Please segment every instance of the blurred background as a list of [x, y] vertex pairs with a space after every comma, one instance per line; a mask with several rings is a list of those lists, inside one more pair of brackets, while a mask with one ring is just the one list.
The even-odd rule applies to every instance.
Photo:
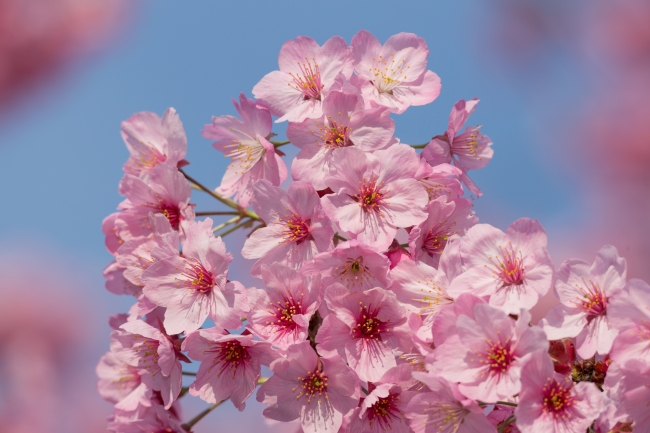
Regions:
[[[349, 40], [358, 30], [367, 29], [382, 41], [399, 31], [412, 32], [426, 39], [430, 49], [429, 68], [442, 77], [442, 95], [428, 107], [413, 107], [397, 118], [397, 135], [404, 143], [422, 143], [445, 130], [450, 109], [457, 100], [478, 97], [482, 100], [469, 123], [481, 125], [494, 142], [495, 156], [486, 169], [471, 174], [485, 195], [474, 203], [479, 219], [503, 229], [522, 216], [539, 219], [549, 234], [549, 249], [556, 266], [571, 256], [591, 261], [601, 245], [611, 242], [628, 261], [628, 276], [650, 280], [650, 232], [649, 227], [650, 187], [650, 2], [638, 0], [595, 1], [501, 0], [423, 1], [331, 1], [326, 4], [300, 1], [261, 2], [73, 0], [0, 0], [0, 369], [0, 433], [47, 431], [64, 433], [103, 432], [112, 407], [95, 393], [95, 364], [108, 347], [108, 315], [126, 311], [133, 299], [107, 293], [101, 271], [112, 258], [105, 249], [100, 221], [121, 201], [117, 188], [128, 153], [120, 137], [120, 122], [139, 110], [162, 112], [171, 105], [178, 110], [189, 140], [187, 172], [212, 188], [218, 185], [227, 163], [199, 133], [213, 115], [234, 114], [231, 98], [250, 90], [265, 74], [277, 68], [277, 55], [283, 42], [304, 34], [322, 43], [334, 34]], [[268, 425], [260, 415], [262, 407], [252, 398], [242, 414], [227, 403], [198, 424], [195, 432], [206, 433], [236, 426], [238, 431], [287, 431], [284, 426]], [[240, 255], [243, 237], [235, 233], [225, 240], [235, 258], [230, 277], [255, 286]], [[182, 405], [187, 419], [207, 406], [196, 398], [184, 397]], [[198, 210], [218, 210], [208, 198], [195, 193]], [[554, 301], [549, 297], [536, 311], [538, 319]], [[287, 149], [287, 165], [297, 152]], [[284, 123], [274, 131], [284, 137]]]

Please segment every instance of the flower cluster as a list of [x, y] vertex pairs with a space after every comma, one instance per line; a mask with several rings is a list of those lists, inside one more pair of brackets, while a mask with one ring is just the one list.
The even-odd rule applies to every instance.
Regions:
[[[207, 411], [183, 424], [177, 399], [188, 393], [216, 406], [228, 400], [241, 411], [254, 392], [266, 418], [284, 422], [299, 420], [303, 432], [459, 432], [650, 432], [650, 286], [639, 280], [626, 281], [626, 264], [612, 245], [601, 248], [593, 264], [571, 259], [555, 269], [547, 250], [547, 236], [539, 222], [522, 217], [504, 231], [478, 222], [464, 188], [479, 197], [482, 193], [467, 172], [485, 167], [492, 157], [492, 141], [475, 126], [464, 126], [479, 100], [461, 100], [453, 106], [446, 131], [422, 145], [403, 144], [395, 135], [394, 115], [437, 99], [441, 79], [427, 68], [428, 48], [423, 39], [405, 32], [391, 37], [383, 45], [367, 31], [361, 31], [348, 43], [336, 36], [321, 46], [307, 36], [285, 43], [279, 54], [279, 70], [265, 75], [252, 91], [255, 101], [242, 94], [234, 103], [239, 116], [215, 116], [201, 133], [231, 160], [218, 189], [207, 188], [184, 172], [187, 141], [179, 117], [171, 107], [161, 117], [153, 113], [137, 113], [122, 124], [122, 135], [131, 154], [119, 190], [126, 198], [103, 223], [107, 247], [115, 259], [105, 270], [107, 290], [136, 298], [128, 314], [113, 316], [110, 350], [98, 365], [100, 395], [116, 404], [108, 429], [114, 432], [188, 432]], [[252, 261], [251, 276], [261, 279], [258, 289], [231, 279], [229, 264], [233, 258], [222, 238], [237, 229], [251, 229], [240, 253]], [[231, 209], [223, 212], [196, 212], [190, 202], [192, 188], [204, 191]], [[532, 324], [530, 310], [552, 289], [561, 302], [538, 324]], [[278, 148], [290, 143], [301, 149], [291, 164], [292, 182], [283, 190], [288, 171]], [[285, 141], [273, 141], [273, 115], [288, 123]], [[182, 363], [198, 362], [198, 372], [182, 371]], [[231, 218], [215, 226], [208, 216]], [[183, 388], [183, 375], [195, 376], [194, 382]], [[261, 377], [262, 365], [273, 373], [269, 378]]]

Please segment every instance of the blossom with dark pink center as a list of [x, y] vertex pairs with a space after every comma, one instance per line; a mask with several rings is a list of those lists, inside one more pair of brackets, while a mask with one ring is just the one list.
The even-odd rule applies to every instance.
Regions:
[[205, 221], [188, 223], [184, 226], [185, 238], [182, 243], [182, 255], [169, 256], [165, 254], [159, 257], [153, 251], [153, 256], [156, 261], [141, 275], [144, 282], [143, 294], [156, 305], [166, 308], [164, 323], [165, 328], [170, 334], [188, 333], [199, 328], [209, 316], [217, 326], [229, 329], [238, 329], [241, 325], [241, 319], [248, 310], [245, 289], [238, 281], [228, 281], [228, 264], [233, 260], [220, 237], [215, 238], [212, 229], [212, 221], [209, 217]]
[[233, 99], [233, 103], [242, 120], [229, 115], [212, 118], [212, 124], [207, 124], [201, 132], [205, 139], [214, 140], [213, 147], [232, 159], [225, 172], [221, 184], [215, 191], [228, 197], [234, 196], [234, 200], [244, 207], [248, 206], [252, 193], [251, 186], [260, 179], [265, 179], [275, 186], [279, 186], [287, 177], [288, 172], [285, 164], [277, 153], [273, 144], [268, 141], [271, 136], [272, 122], [271, 115], [268, 110], [260, 106], [253, 100], [247, 98], [242, 92], [239, 104]]
[[439, 164], [433, 167], [426, 162], [423, 158], [421, 158], [418, 169], [414, 177], [417, 179], [427, 192], [430, 200], [434, 200], [441, 197], [446, 197], [447, 201], [451, 201], [460, 198], [463, 194], [463, 189], [459, 177], [463, 172], [458, 168], [446, 163]]
[[301, 272], [307, 276], [321, 274], [323, 287], [327, 287], [334, 283], [340, 283], [351, 291], [360, 291], [376, 287], [386, 288], [390, 283], [389, 271], [390, 263], [387, 257], [376, 249], [355, 240], [338, 243], [336, 248], [328, 252], [321, 253], [315, 256], [313, 261], [302, 265]]
[[434, 137], [422, 152], [422, 157], [433, 166], [444, 163], [452, 163], [462, 171], [460, 178], [471, 191], [478, 196], [482, 195], [481, 190], [468, 178], [467, 171], [471, 169], [479, 169], [485, 167], [493, 156], [492, 141], [480, 132], [480, 127], [468, 127], [460, 133], [459, 132], [480, 101], [476, 98], [469, 101], [461, 100], [456, 103], [452, 109], [447, 130], [444, 135]]
[[138, 112], [122, 122], [122, 128], [121, 135], [130, 153], [130, 157], [123, 167], [125, 173], [145, 179], [154, 167], [160, 164], [165, 163], [173, 167], [186, 164], [184, 160], [187, 150], [187, 138], [178, 114], [173, 108], [168, 108], [164, 113], [162, 118], [155, 113], [149, 112]]
[[371, 33], [363, 29], [353, 37], [351, 42], [352, 52], [354, 56], [354, 71], [356, 75], [349, 79], [351, 83], [361, 90], [367, 106], [377, 105], [386, 107], [396, 113], [402, 113], [411, 105], [417, 106], [427, 104], [436, 99], [440, 92], [441, 87], [440, 78], [434, 73], [426, 69], [429, 51], [424, 39], [410, 33], [401, 33], [391, 36], [383, 46]]
[[464, 234], [466, 230], [477, 223], [478, 219], [472, 210], [472, 201], [460, 198], [453, 201], [448, 201], [443, 197], [430, 201], [425, 210], [428, 215], [426, 220], [413, 228], [409, 234], [409, 246], [411, 254], [414, 259], [428, 264], [433, 267], [437, 267], [442, 253], [449, 240]]
[[456, 384], [448, 382], [444, 379], [436, 377], [432, 373], [413, 372], [414, 378], [424, 383], [428, 389], [415, 395], [410, 401], [407, 407], [406, 415], [410, 420], [410, 428], [416, 433], [495, 433], [496, 429], [487, 419], [483, 413], [483, 409], [473, 400], [467, 398], [460, 393]]
[[286, 134], [291, 143], [301, 149], [292, 164], [292, 175], [295, 180], [309, 181], [316, 189], [324, 189], [328, 187], [325, 180], [328, 176], [332, 159], [339, 149], [352, 146], [366, 152], [370, 152], [387, 147], [393, 140], [394, 122], [389, 116], [390, 112], [382, 107], [364, 110], [363, 99], [356, 88], [346, 84], [341, 91], [332, 91], [323, 101], [323, 117], [316, 119], [307, 119], [300, 123], [289, 123]]
[[494, 227], [487, 224], [478, 224], [469, 229], [460, 241], [463, 263], [467, 270], [455, 279], [448, 291], [454, 297], [466, 292], [479, 296], [490, 296], [489, 303], [509, 314], [518, 314], [522, 308], [528, 310], [536, 304], [539, 298], [548, 292], [553, 283], [553, 269], [551, 260], [546, 248], [547, 244], [547, 235], [538, 221], [523, 218], [512, 223], [505, 233]]
[[551, 359], [545, 351], [538, 351], [531, 356], [523, 366], [521, 372], [522, 387], [515, 413], [517, 426], [521, 431], [528, 432], [552, 433], [559, 432], [584, 432], [600, 414], [603, 407], [603, 395], [594, 383], [582, 382], [575, 384], [569, 376], [565, 376], [555, 373]]
[[414, 149], [406, 145], [396, 144], [386, 149], [368, 154], [352, 147], [341, 149], [332, 160], [332, 171], [326, 182], [335, 193], [322, 197], [322, 205], [328, 216], [337, 222], [341, 229], [352, 234], [361, 241], [382, 250], [388, 248], [397, 233], [397, 228], [417, 225], [426, 219], [424, 208], [428, 202], [427, 193], [414, 177], [419, 165], [417, 155]]
[[320, 277], [315, 278], [309, 286], [301, 274], [297, 271], [279, 264], [273, 264], [269, 266], [263, 265], [261, 269], [261, 276], [265, 283], [266, 290], [250, 288], [247, 293], [250, 304], [250, 309], [247, 328], [256, 335], [283, 350], [307, 338], [310, 319], [320, 305]]
[[308, 118], [319, 118], [323, 115], [322, 102], [325, 96], [332, 90], [339, 90], [352, 74], [352, 56], [346, 42], [340, 37], [336, 36], [329, 39], [321, 46], [309, 37], [300, 36], [294, 40], [287, 41], [282, 47], [279, 54], [278, 61], [280, 70], [269, 73], [258, 82], [253, 89], [253, 93], [260, 103], [269, 109], [273, 115], [281, 116], [276, 122], [281, 122], [287, 120], [291, 122], [300, 122]]
[[189, 388], [189, 393], [211, 403], [216, 403], [229, 398], [240, 411], [244, 410], [245, 402], [255, 389], [261, 370], [261, 365], [268, 365], [278, 356], [275, 351], [271, 349], [271, 344], [266, 342], [254, 341], [252, 335], [233, 335], [219, 328], [209, 328], [195, 331], [189, 334], [183, 342], [182, 350], [189, 351], [189, 357], [200, 362], [199, 369], [195, 380]]
[[142, 382], [153, 390], [160, 391], [166, 408], [169, 408], [180, 393], [182, 381], [180, 360], [190, 362], [180, 351], [180, 341], [171, 337], [162, 331], [141, 320], [137, 320], [123, 323], [121, 329], [111, 332], [111, 350], [118, 360], [138, 369]]
[[622, 363], [630, 359], [650, 359], [650, 286], [642, 280], [632, 279], [626, 285], [624, 289], [610, 298], [607, 308], [607, 315], [610, 325], [620, 331], [614, 342], [609, 356], [616, 362]]
[[251, 202], [253, 208], [265, 223], [266, 226], [254, 231], [246, 241], [241, 254], [248, 259], [259, 259], [254, 265], [251, 271], [252, 276], [259, 276], [262, 264], [279, 263], [298, 270], [304, 263], [311, 261], [316, 254], [332, 249], [333, 229], [321, 206], [318, 194], [310, 184], [305, 182], [292, 182], [287, 191], [273, 186], [267, 181], [259, 181], [252, 188], [253, 195]]
[[359, 381], [355, 374], [340, 357], [318, 357], [307, 340], [289, 347], [286, 358], [279, 358], [271, 363], [270, 368], [274, 374], [258, 389], [257, 400], [269, 405], [263, 412], [264, 417], [285, 422], [299, 419], [304, 433], [337, 433], [343, 421], [343, 416], [358, 405], [360, 390]]
[[411, 345], [404, 308], [400, 306], [393, 293], [377, 288], [361, 292], [351, 293], [338, 283], [329, 287], [325, 293], [325, 300], [329, 313], [325, 316], [316, 338], [319, 353], [325, 355], [339, 355], [345, 359], [362, 381], [376, 381], [388, 370], [397, 365], [394, 350], [408, 351]]
[[615, 247], [607, 245], [598, 252], [592, 265], [578, 259], [567, 260], [558, 268], [555, 292], [561, 304], [549, 311], [541, 323], [550, 340], [555, 340], [570, 337], [576, 337], [576, 351], [584, 360], [591, 357], [596, 353], [603, 355], [608, 353], [618, 332], [609, 322], [607, 314], [608, 299], [625, 287], [626, 265], [625, 259], [619, 257]]
[[489, 403], [494, 403], [500, 400], [509, 400], [521, 390], [520, 373], [522, 364], [530, 353], [539, 350], [548, 350], [548, 342], [542, 329], [537, 327], [529, 327], [530, 315], [526, 310], [522, 310], [516, 322], [502, 311], [486, 304], [479, 304], [474, 307], [474, 318], [463, 315], [458, 317], [456, 324], [457, 335], [449, 338], [441, 345], [436, 347], [427, 361], [436, 374], [450, 381], [459, 383], [459, 390], [467, 397]]
[[151, 236], [153, 229], [149, 219], [149, 213], [161, 214], [166, 217], [174, 230], [180, 230], [181, 221], [194, 221], [193, 205], [189, 204], [191, 193], [191, 188], [189, 183], [181, 173], [175, 167], [164, 164], [160, 164], [151, 171], [148, 182], [131, 175], [125, 175], [120, 184], [120, 191], [128, 198], [119, 205], [124, 210], [116, 217], [115, 226], [115, 232], [124, 241], [135, 238]]

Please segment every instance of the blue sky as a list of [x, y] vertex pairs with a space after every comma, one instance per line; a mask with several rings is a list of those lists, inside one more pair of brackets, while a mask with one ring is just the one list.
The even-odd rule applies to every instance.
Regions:
[[[494, 140], [495, 157], [485, 170], [470, 174], [485, 194], [474, 206], [480, 220], [505, 229], [509, 223], [523, 216], [539, 219], [551, 232], [579, 215], [576, 191], [562, 174], [550, 172], [549, 156], [542, 150], [548, 138], [535, 133], [540, 125], [525, 108], [532, 104], [491, 56], [485, 22], [494, 13], [478, 1], [332, 1], [325, 3], [299, 1], [237, 2], [156, 0], [138, 2], [133, 19], [115, 44], [101, 54], [76, 63], [44, 93], [35, 95], [0, 120], [0, 196], [4, 205], [0, 217], [0, 246], [17, 251], [24, 261], [46, 260], [61, 264], [82, 279], [88, 287], [76, 294], [95, 307], [97, 319], [105, 331], [91, 351], [97, 359], [108, 343], [106, 316], [127, 309], [131, 300], [110, 295], [103, 288], [102, 269], [111, 259], [104, 247], [100, 221], [122, 200], [116, 190], [127, 153], [119, 134], [120, 122], [139, 110], [161, 113], [169, 106], [175, 107], [184, 123], [189, 143], [187, 172], [211, 187], [218, 185], [227, 163], [199, 133], [212, 115], [235, 114], [231, 99], [244, 91], [250, 98], [252, 87], [269, 71], [277, 69], [277, 56], [282, 43], [299, 35], [310, 36], [320, 43], [337, 34], [349, 41], [356, 32], [366, 28], [381, 41], [400, 31], [412, 32], [426, 39], [430, 50], [429, 67], [443, 79], [441, 97], [427, 107], [413, 107], [396, 118], [396, 135], [405, 143], [422, 143], [445, 130], [450, 109], [457, 100], [478, 97], [482, 100], [470, 123], [483, 125], [483, 132]], [[227, 238], [229, 249], [237, 254], [242, 237]], [[195, 200], [204, 211], [217, 208], [203, 196]], [[241, 414], [235, 419], [252, 429], [257, 421]], [[282, 136], [286, 125], [278, 125], [275, 132]], [[246, 279], [234, 270], [230, 272], [234, 279]], [[567, 93], [577, 92], [568, 83]], [[235, 413], [228, 407], [222, 414]]]

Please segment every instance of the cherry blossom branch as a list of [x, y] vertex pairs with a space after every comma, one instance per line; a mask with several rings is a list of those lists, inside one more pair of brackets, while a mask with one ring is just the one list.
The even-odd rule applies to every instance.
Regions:
[[241, 215], [239, 215], [235, 217], [230, 219], [223, 223], [218, 225], [213, 228], [213, 233], [216, 233], [217, 231], [222, 229], [231, 224], [235, 223], [239, 221], [243, 218]]
[[217, 200], [241, 213], [243, 215], [245, 215], [252, 219], [257, 220], [261, 220], [259, 216], [254, 212], [245, 208], [244, 208], [234, 201], [230, 199], [223, 197], [212, 190], [206, 187], [196, 180], [190, 176], [183, 170], [179, 168], [178, 170], [182, 173], [189, 182], [193, 184], [201, 190], [207, 193]]
[[250, 220], [244, 220], [243, 222], [229, 229], [221, 234], [217, 235], [218, 236], [224, 237], [229, 234], [235, 231], [240, 228], [252, 223], [252, 221]]
[[180, 392], [178, 396], [179, 399], [185, 395], [189, 390], [189, 387], [182, 387]]
[[429, 143], [427, 142], [428, 143], [414, 145], [410, 145], [412, 148], [417, 149], [422, 149], [426, 147]]
[[182, 375], [187, 376], [196, 376], [197, 374], [193, 372], [188, 372], [184, 371], [183, 370]]
[[346, 241], [349, 240], [341, 236], [337, 233], [335, 233], [333, 237], [335, 239], [337, 239], [342, 241]]
[[284, 141], [270, 141], [274, 146], [276, 148], [289, 144], [290, 144], [290, 141], [288, 140]]
[[504, 405], [509, 406], [516, 407], [519, 405], [515, 403], [506, 402], [502, 401], [498, 401], [494, 404], [499, 405]]
[[228, 215], [239, 215], [239, 212], [233, 211], [204, 211], [200, 212], [195, 212], [195, 216], [209, 216]]

